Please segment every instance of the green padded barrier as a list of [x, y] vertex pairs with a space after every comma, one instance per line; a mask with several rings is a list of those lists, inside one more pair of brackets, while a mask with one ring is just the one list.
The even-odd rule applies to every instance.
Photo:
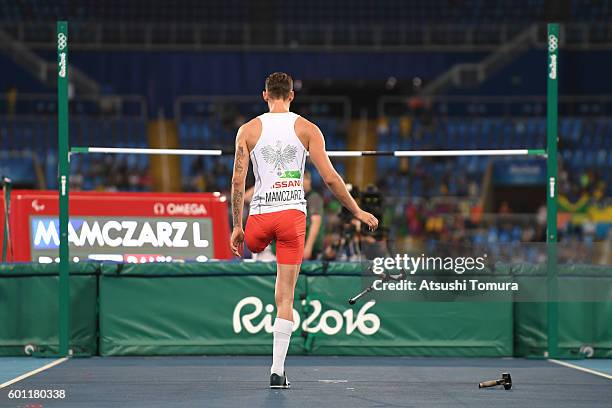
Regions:
[[[368, 299], [353, 306], [348, 306], [347, 299], [360, 290], [361, 281], [348, 277], [332, 276], [325, 278], [307, 277], [312, 298], [320, 300], [327, 311], [340, 311], [344, 317], [342, 330], [332, 336], [316, 333], [312, 352], [316, 354], [442, 356], [512, 356], [513, 323], [512, 318], [512, 302], [493, 302], [467, 301], [463, 296], [457, 296], [453, 302], [425, 301], [425, 295], [414, 294], [404, 300], [373, 300]], [[379, 321], [379, 330], [373, 334], [363, 333], [358, 329], [374, 321]], [[336, 327], [333, 315], [326, 318], [326, 326]], [[347, 333], [355, 326], [351, 334]], [[325, 310], [319, 315], [324, 316]]]
[[[560, 354], [565, 357], [580, 357], [580, 347], [587, 345], [594, 348], [594, 357], [612, 358], [612, 268], [604, 266], [584, 265], [560, 265], [558, 269], [559, 283], [559, 330], [558, 337]], [[542, 301], [525, 302], [519, 301], [514, 304], [514, 326], [515, 336], [514, 347], [516, 356], [542, 356], [547, 348], [547, 318], [545, 265], [513, 265], [514, 278], [528, 294], [530, 299]]]
[[[172, 355], [195, 354], [270, 354], [272, 349], [272, 335], [265, 329], [271, 330], [274, 314], [269, 311], [274, 303], [274, 276], [197, 276], [149, 277], [145, 278], [129, 276], [119, 277], [104, 274], [100, 278], [100, 355]], [[303, 342], [298, 334], [292, 342], [292, 353], [301, 353]], [[305, 278], [301, 277], [297, 285], [297, 293], [302, 290]], [[180, 271], [177, 267], [168, 270]], [[299, 300], [294, 308], [299, 308]]]
[[[204, 264], [71, 264], [72, 346], [78, 354], [95, 354], [99, 351], [101, 355], [152, 354], [268, 354], [271, 350], [271, 325], [274, 317], [273, 294], [276, 265], [272, 263], [211, 262]], [[307, 262], [302, 266], [294, 307], [299, 324], [292, 339], [291, 350], [293, 354], [477, 356], [542, 356], [546, 348], [546, 270], [544, 265], [495, 265], [495, 279], [512, 279], [521, 285], [521, 299], [484, 302], [477, 296], [455, 295], [450, 302], [433, 302], [425, 295], [412, 294], [400, 300], [377, 295], [367, 297], [353, 306], [348, 305], [347, 299], [362, 289], [363, 264]], [[57, 351], [57, 264], [0, 264], [0, 355], [21, 355], [25, 344], [34, 344], [44, 353]], [[559, 266], [560, 297], [559, 346], [564, 355], [577, 356], [582, 345], [594, 347], [596, 357], [612, 357], [612, 268], [583, 265]], [[434, 273], [431, 278], [445, 279]], [[97, 307], [98, 295], [100, 306], [99, 317]]]
[[[31, 344], [36, 347], [36, 352], [43, 354], [58, 352], [58, 264], [31, 264], [24, 263], [20, 264], [0, 264], [0, 356], [24, 355], [24, 345]], [[71, 265], [71, 342], [75, 355], [97, 355], [97, 281], [98, 265], [80, 263]]]
[[[270, 262], [208, 262], [206, 263], [178, 263], [170, 264], [166, 263], [146, 264], [105, 264], [101, 266], [101, 275], [118, 277], [137, 276], [144, 277], [165, 276], [169, 277], [184, 276], [222, 276], [245, 275], [276, 275], [276, 263]], [[358, 263], [339, 263], [303, 262], [300, 272], [301, 275], [343, 275], [360, 276], [365, 268], [364, 264]]]
[[[256, 263], [207, 263], [209, 264], [104, 265], [100, 279], [100, 351], [102, 355], [199, 354], [268, 354], [271, 350], [271, 326], [274, 316], [273, 297], [275, 265]], [[296, 292], [295, 308], [299, 324], [291, 343], [292, 353], [364, 355], [512, 356], [512, 306], [510, 302], [490, 302], [485, 309], [480, 302], [365, 301], [353, 306], [348, 306], [347, 299], [361, 290], [363, 264], [309, 263], [303, 266]]]

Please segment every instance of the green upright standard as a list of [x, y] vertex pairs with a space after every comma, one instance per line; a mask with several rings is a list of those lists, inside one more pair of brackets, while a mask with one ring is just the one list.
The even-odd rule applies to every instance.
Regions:
[[558, 296], [557, 263], [557, 178], [558, 110], [558, 72], [559, 24], [551, 22], [548, 26], [547, 46], [548, 52], [547, 65], [547, 185], [547, 262], [548, 310], [547, 314], [548, 328], [548, 358], [556, 358], [558, 354]]
[[57, 106], [58, 118], [58, 166], [59, 208], [59, 227], [60, 235], [59, 260], [59, 356], [69, 356], [70, 319], [69, 257], [68, 237], [69, 205], [68, 191], [69, 187], [69, 147], [68, 124], [68, 25], [66, 21], [58, 21], [56, 29], [58, 61], [57, 82], [58, 102]]

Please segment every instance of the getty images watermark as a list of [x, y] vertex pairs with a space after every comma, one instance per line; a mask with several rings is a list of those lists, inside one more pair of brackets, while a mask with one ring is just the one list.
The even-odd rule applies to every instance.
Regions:
[[[452, 279], [452, 274], [463, 275], [470, 272], [477, 274], [485, 275], [487, 254], [479, 257], [434, 257], [423, 254], [415, 257], [407, 254], [399, 254], [394, 257], [380, 257], [373, 260], [371, 271], [379, 277], [372, 284], [372, 288], [377, 291], [411, 291], [416, 292], [431, 291], [435, 292], [458, 291], [477, 291], [481, 292], [494, 291], [518, 291], [519, 287], [517, 282], [489, 281], [476, 278], [458, 278]], [[439, 276], [417, 277], [418, 272], [434, 272]], [[438, 275], [446, 273], [451, 275]]]

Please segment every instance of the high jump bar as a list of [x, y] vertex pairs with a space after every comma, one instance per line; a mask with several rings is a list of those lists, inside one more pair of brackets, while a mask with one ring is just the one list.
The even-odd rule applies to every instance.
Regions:
[[[444, 156], [448, 157], [461, 156], [542, 156], [546, 157], [546, 149], [484, 149], [482, 150], [416, 150], [378, 151], [374, 150], [362, 151], [328, 151], [327, 154], [331, 157], [353, 157], [376, 156], [413, 157], [440, 157]], [[140, 148], [100, 147], [73, 147], [69, 150], [71, 154], [95, 153], [116, 154], [178, 155], [213, 156], [217, 156], [234, 155], [234, 150], [208, 149], [162, 149]]]

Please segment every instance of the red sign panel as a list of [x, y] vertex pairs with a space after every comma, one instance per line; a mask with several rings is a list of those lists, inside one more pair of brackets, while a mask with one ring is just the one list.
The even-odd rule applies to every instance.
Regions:
[[[210, 259], [230, 259], [228, 211], [226, 197], [218, 193], [131, 193], [75, 192], [70, 194], [70, 222], [68, 233], [72, 261], [99, 260], [109, 260], [121, 262], [149, 262], [206, 261]], [[54, 262], [57, 257], [59, 244], [58, 195], [57, 191], [16, 190], [12, 192], [10, 222], [15, 261]]]

